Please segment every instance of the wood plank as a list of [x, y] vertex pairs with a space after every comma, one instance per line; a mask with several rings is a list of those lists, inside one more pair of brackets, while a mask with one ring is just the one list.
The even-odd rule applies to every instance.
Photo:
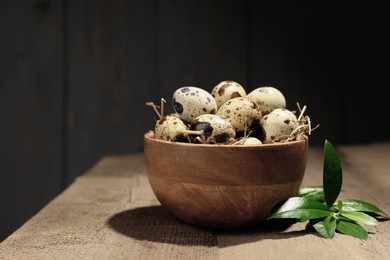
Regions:
[[109, 3], [105, 1], [69, 1], [68, 33], [69, 45], [69, 101], [68, 122], [69, 126], [68, 183], [92, 166], [96, 160], [104, 154], [142, 151], [142, 136], [154, 123], [152, 110], [144, 105], [146, 101], [160, 101], [159, 85], [154, 75], [156, 75], [155, 53], [157, 49], [155, 35], [157, 13], [155, 1], [122, 1], [116, 0]]
[[[387, 30], [388, 17], [384, 14], [385, 6], [380, 5], [374, 6], [355, 3], [348, 1], [342, 5], [344, 11], [340, 16], [342, 23], [341, 40], [345, 59], [344, 68], [342, 72], [343, 77], [345, 107], [344, 116], [346, 130], [344, 139], [346, 143], [368, 143], [389, 140], [390, 124], [383, 118], [383, 114], [388, 110], [388, 97], [376, 89], [387, 82], [386, 71], [387, 66], [383, 66], [389, 58], [389, 53], [383, 31]], [[358, 126], [361, 121], [365, 122], [363, 127]]]
[[[99, 259], [115, 258], [156, 259], [237, 259], [238, 257], [248, 259], [312, 259], [385, 259], [390, 253], [388, 246], [390, 239], [390, 221], [381, 222], [378, 226], [365, 226], [369, 232], [370, 238], [366, 241], [339, 234], [332, 239], [325, 239], [306, 229], [304, 223], [290, 223], [286, 225], [275, 222], [252, 229], [232, 232], [198, 228], [184, 223], [171, 216], [159, 205], [148, 183], [142, 154], [105, 156], [84, 175], [77, 178], [73, 184], [12, 235], [0, 244], [0, 259], [22, 259], [28, 258], [49, 259], [90, 258]], [[342, 196], [358, 198], [375, 203], [385, 211], [390, 212], [390, 176], [386, 173], [390, 166], [390, 142], [377, 144], [337, 147], [342, 159], [344, 174], [344, 190]], [[322, 147], [310, 147], [307, 169], [302, 186], [322, 184]]]
[[298, 110], [296, 103], [307, 106], [306, 114], [310, 116], [313, 126], [320, 124], [320, 126], [311, 137], [311, 144], [322, 145], [326, 138], [336, 143], [342, 142], [342, 127], [346, 127], [341, 120], [343, 120], [341, 111], [345, 109], [342, 97], [338, 93], [342, 92], [346, 87], [340, 83], [340, 67], [345, 60], [341, 60], [340, 53], [341, 52], [339, 27], [338, 6], [329, 2], [291, 3], [287, 4], [281, 1], [266, 2], [262, 1], [250, 1], [250, 65], [250, 84], [252, 89], [262, 86], [270, 85], [280, 89], [286, 98], [287, 106], [290, 110]]
[[0, 135], [0, 163], [1, 167], [0, 182], [0, 241], [22, 224], [61, 191], [62, 159], [63, 92], [62, 69], [62, 6], [60, 1], [45, 2], [23, 1], [3, 1], [0, 10], [0, 29], [2, 37], [0, 43], [0, 116], [1, 120]]

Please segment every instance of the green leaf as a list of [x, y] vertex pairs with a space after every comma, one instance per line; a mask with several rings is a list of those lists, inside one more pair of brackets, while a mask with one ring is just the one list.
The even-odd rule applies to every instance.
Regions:
[[340, 220], [339, 221], [336, 227], [336, 230], [344, 234], [358, 238], [367, 240], [368, 238], [368, 234], [366, 230], [358, 224], [346, 221]]
[[359, 211], [366, 212], [377, 213], [377, 214], [381, 213], [388, 218], [390, 217], [380, 209], [374, 205], [370, 203], [364, 201], [358, 200], [348, 199], [344, 199], [346, 200], [342, 200], [343, 208], [344, 211]]
[[313, 226], [316, 231], [324, 237], [327, 238], [333, 238], [335, 234], [336, 226], [337, 225], [336, 220], [332, 215], [330, 215], [327, 217], [322, 221], [318, 222], [315, 224]]
[[335, 149], [331, 143], [327, 140], [325, 140], [324, 149], [323, 177], [324, 192], [325, 198], [326, 203], [328, 207], [331, 207], [336, 200], [341, 190], [342, 182], [342, 168], [340, 160], [338, 155]]
[[343, 204], [341, 200], [337, 201], [337, 207], [339, 212], [342, 212], [343, 210]]
[[342, 216], [357, 222], [369, 225], [377, 225], [379, 222], [373, 217], [367, 214], [362, 212], [350, 211], [344, 211], [344, 209], [341, 213]]
[[318, 201], [325, 201], [324, 192], [324, 190], [322, 186], [309, 186], [300, 189], [297, 194], [298, 197], [306, 197], [314, 199]]
[[303, 197], [292, 197], [285, 202], [270, 215], [267, 219], [278, 218], [289, 218], [304, 219], [304, 220], [320, 218], [328, 216], [331, 212], [330, 208], [320, 202], [309, 198]]
[[303, 221], [310, 221], [317, 232], [326, 238], [333, 238], [336, 231], [351, 236], [362, 239], [368, 239], [368, 233], [359, 223], [370, 225], [376, 225], [380, 222], [375, 218], [366, 213], [381, 213], [388, 218], [390, 217], [374, 205], [364, 201], [348, 199], [336, 201], [341, 191], [342, 183], [342, 167], [340, 159], [333, 145], [327, 140], [325, 140], [324, 149], [323, 176], [323, 186], [311, 186], [300, 189], [297, 194], [297, 197], [293, 197], [284, 202], [281, 206], [275, 207], [267, 219], [283, 218], [296, 219]]

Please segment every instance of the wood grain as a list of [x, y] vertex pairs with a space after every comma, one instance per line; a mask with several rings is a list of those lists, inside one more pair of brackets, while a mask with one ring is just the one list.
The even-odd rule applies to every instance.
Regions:
[[[184, 223], [171, 215], [159, 204], [150, 187], [142, 154], [110, 156], [104, 157], [91, 169], [20, 228], [0, 244], [0, 258], [5, 260], [12, 259], [117, 259], [121, 258], [134, 259], [273, 259], [387, 259], [390, 254], [390, 221], [381, 221], [378, 226], [364, 226], [369, 232], [369, 239], [366, 241], [339, 234], [332, 239], [324, 239], [305, 227], [305, 223], [272, 222], [249, 229], [234, 231], [222, 231], [196, 227]], [[387, 172], [390, 167], [390, 142], [377, 144], [350, 146], [336, 146], [342, 157], [344, 177], [342, 197], [358, 198], [374, 203], [386, 212], [390, 212], [390, 176]], [[309, 151], [306, 171], [302, 186], [322, 184], [322, 148], [313, 146]]]
[[385, 41], [387, 26], [386, 6], [343, 1], [337, 4], [331, 2], [291, 3], [255, 1], [200, 1], [196, 0], [178, 1], [164, 1], [120, 0], [106, 1], [4, 0], [0, 13], [0, 117], [0, 163], [2, 173], [0, 177], [0, 201], [4, 208], [0, 216], [8, 225], [0, 226], [0, 240], [11, 232], [81, 174], [91, 167], [102, 156], [109, 154], [125, 154], [142, 151], [142, 137], [144, 132], [153, 128], [155, 114], [143, 105], [148, 101], [158, 102], [162, 96], [168, 100], [166, 111], [170, 111], [169, 98], [175, 89], [184, 85], [197, 85], [209, 90], [222, 79], [238, 80], [248, 91], [262, 85], [275, 85], [285, 93], [289, 108], [296, 109], [296, 102], [307, 106], [313, 125], [321, 125], [311, 137], [311, 143], [321, 145], [326, 137], [335, 144], [365, 143], [389, 140], [390, 125], [381, 112], [387, 112], [387, 97], [377, 90], [388, 81], [386, 64], [388, 47]]
[[228, 229], [235, 229], [256, 224], [265, 220], [274, 206], [279, 203], [296, 194], [303, 179], [307, 160], [308, 138], [293, 142], [244, 146], [245, 145], [222, 145], [194, 144], [166, 141], [155, 139], [152, 132], [147, 132], [144, 137], [144, 149], [147, 172], [151, 187], [159, 201], [169, 212], [182, 220], [198, 226]]
[[63, 94], [62, 31], [62, 7], [59, 1], [48, 3], [43, 1], [4, 1], [0, 10], [0, 31], [1, 35], [0, 48], [0, 195], [0, 241], [26, 221], [62, 190], [63, 129], [63, 114], [64, 98]]

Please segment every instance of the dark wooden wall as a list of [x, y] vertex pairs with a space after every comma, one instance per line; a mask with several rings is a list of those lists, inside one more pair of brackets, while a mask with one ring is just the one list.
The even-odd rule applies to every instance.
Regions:
[[0, 6], [0, 240], [7, 236], [104, 155], [142, 152], [144, 133], [153, 128], [155, 114], [144, 102], [151, 101], [158, 102], [162, 96], [168, 101], [167, 110], [171, 109], [170, 98], [175, 89], [185, 85], [193, 85], [209, 90], [220, 81], [228, 79], [238, 81], [249, 91], [259, 86], [270, 85], [277, 87], [286, 95], [288, 108], [296, 109], [296, 102], [306, 106], [314, 125], [321, 124], [311, 137], [311, 145], [322, 145], [325, 138], [336, 144], [354, 144], [389, 140], [388, 99], [382, 91], [388, 87], [388, 47], [384, 42], [388, 31], [383, 7], [372, 4], [361, 4], [354, 1], [243, 1], [117, 0], [113, 1], [3, 0]]

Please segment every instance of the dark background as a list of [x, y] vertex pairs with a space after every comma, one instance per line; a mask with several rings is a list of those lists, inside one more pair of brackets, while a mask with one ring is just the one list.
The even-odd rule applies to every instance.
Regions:
[[2, 0], [0, 6], [0, 240], [5, 238], [71, 183], [76, 177], [84, 172], [105, 155], [143, 152], [143, 133], [153, 128], [155, 115], [152, 109], [144, 105], [148, 101], [159, 102], [161, 96], [168, 101], [166, 109], [171, 109], [171, 96], [177, 88], [187, 85], [197, 86], [210, 91], [220, 81], [229, 79], [239, 82], [248, 92], [256, 87], [270, 85], [278, 88], [285, 94], [288, 109], [296, 109], [296, 102], [306, 106], [313, 125], [321, 124], [310, 136], [310, 146], [321, 146], [326, 138], [336, 145], [389, 141], [388, 99], [384, 93], [388, 86], [388, 47], [385, 43], [388, 33], [383, 6], [353, 1], [219, 1], [171, 0], [162, 1], [132, 0], [98, 1]]

